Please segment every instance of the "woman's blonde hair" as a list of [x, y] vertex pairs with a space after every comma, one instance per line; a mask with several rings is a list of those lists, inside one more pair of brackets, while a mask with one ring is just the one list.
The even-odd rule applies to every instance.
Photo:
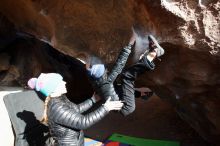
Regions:
[[48, 122], [47, 112], [48, 106], [47, 107], [49, 100], [50, 102], [51, 97], [49, 96], [47, 96], [44, 103], [44, 110], [43, 117], [41, 121], [42, 123], [47, 124]]

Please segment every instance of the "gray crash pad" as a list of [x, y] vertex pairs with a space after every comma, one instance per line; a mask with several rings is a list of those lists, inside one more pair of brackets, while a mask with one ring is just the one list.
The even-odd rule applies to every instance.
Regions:
[[11, 121], [14, 129], [16, 138], [15, 142], [15, 146], [40, 146], [45, 144], [45, 142], [49, 136], [49, 132], [48, 127], [40, 122], [40, 119], [41, 121], [43, 115], [44, 105], [43, 99], [42, 99], [37, 95], [35, 91], [31, 90], [27, 91], [25, 91], [17, 93], [13, 93], [9, 94], [4, 97], [4, 101]]

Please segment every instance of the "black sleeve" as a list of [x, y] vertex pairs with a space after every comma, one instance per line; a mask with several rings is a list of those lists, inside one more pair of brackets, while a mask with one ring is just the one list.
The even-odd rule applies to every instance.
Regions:
[[91, 108], [96, 101], [95, 101], [94, 97], [90, 97], [92, 98], [88, 99], [81, 103], [77, 105], [78, 108], [80, 113], [82, 113], [86, 111]]
[[131, 46], [132, 47], [130, 44], [128, 45], [122, 49], [117, 59], [115, 64], [114, 64], [113, 68], [110, 73], [108, 77], [108, 79], [110, 82], [114, 82], [114, 81], [121, 72], [125, 65], [130, 54], [131, 50]]
[[51, 102], [48, 103], [48, 113], [49, 117], [48, 118], [59, 124], [69, 127], [81, 130], [86, 129], [88, 128], [102, 119], [108, 114], [108, 112], [105, 108], [104, 106], [100, 106], [99, 108], [92, 112], [85, 115], [83, 115], [80, 113], [75, 110], [77, 109], [71, 108], [66, 104], [68, 103], [63, 103], [51, 101]]

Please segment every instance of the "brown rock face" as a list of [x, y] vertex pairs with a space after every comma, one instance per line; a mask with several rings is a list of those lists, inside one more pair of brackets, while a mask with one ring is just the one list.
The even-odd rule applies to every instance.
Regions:
[[[117, 56], [119, 51], [128, 41], [131, 31], [131, 26], [135, 26], [138, 30], [139, 35], [154, 34], [166, 51], [161, 62], [155, 62], [157, 66], [155, 71], [146, 73], [138, 80], [137, 85], [149, 86], [153, 90], [162, 98], [170, 102], [175, 107], [178, 114], [186, 121], [204, 138], [210, 142], [215, 143], [219, 142], [220, 134], [220, 76], [220, 72], [219, 68], [220, 62], [220, 0], [200, 0], [196, 1], [186, 0], [129, 0], [131, 1], [123, 0], [118, 1], [114, 0], [89, 0], [85, 1], [79, 0], [70, 1], [58, 0], [22, 0], [18, 1], [8, 0], [1, 0], [0, 5], [1, 18], [6, 18], [11, 21], [10, 25], [0, 25], [0, 27], [7, 31], [0, 31], [1, 40], [7, 32], [7, 38], [13, 38], [16, 32], [25, 32], [34, 35], [39, 39], [48, 43], [60, 51], [73, 57], [77, 57], [78, 54], [84, 53], [98, 56], [103, 59], [106, 63], [112, 64]], [[52, 71], [48, 68], [48, 60], [40, 60], [35, 57], [37, 66], [30, 72], [20, 66], [25, 63], [18, 60], [16, 69], [8, 65], [6, 56], [4, 63], [1, 67], [1, 71], [5, 78], [1, 78], [1, 83], [7, 84], [7, 80], [11, 81], [20, 79], [26, 81], [25, 75], [22, 73], [27, 73], [26, 77], [44, 71]], [[130, 59], [134, 61], [142, 51], [136, 48], [134, 54]], [[6, 39], [1, 47], [3, 53], [5, 46], [13, 40]], [[65, 68], [67, 67], [62, 67], [57, 70], [66, 71], [67, 76], [72, 71]], [[1, 19], [0, 21], [8, 24], [5, 19]], [[45, 66], [41, 67], [44, 62]], [[32, 53], [33, 57], [36, 54]], [[36, 48], [35, 51], [39, 53]]]

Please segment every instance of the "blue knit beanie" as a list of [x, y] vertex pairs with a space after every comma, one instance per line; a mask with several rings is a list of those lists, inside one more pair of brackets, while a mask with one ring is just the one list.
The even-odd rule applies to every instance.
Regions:
[[93, 66], [89, 69], [88, 70], [90, 76], [92, 76], [92, 77], [97, 79], [101, 77], [104, 73], [105, 72], [105, 68], [103, 64], [94, 64], [96, 65], [91, 65]]
[[31, 78], [28, 82], [28, 86], [31, 88], [37, 90], [35, 91], [39, 91], [46, 96], [48, 96], [52, 93], [54, 92], [54, 91], [61, 82], [63, 79], [63, 78], [60, 74], [54, 73], [50, 73], [44, 74], [46, 73], [41, 73], [39, 77], [37, 78]]

